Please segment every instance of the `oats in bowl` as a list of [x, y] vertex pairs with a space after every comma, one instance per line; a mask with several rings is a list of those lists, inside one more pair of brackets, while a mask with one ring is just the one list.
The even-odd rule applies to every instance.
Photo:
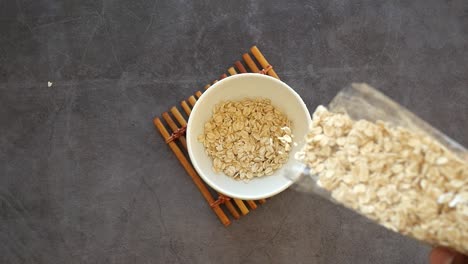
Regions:
[[[254, 102], [256, 97], [270, 100], [273, 107], [277, 112], [273, 110], [272, 115], [281, 114], [285, 119], [283, 124], [278, 123], [275, 127], [280, 129], [279, 136], [284, 141], [289, 144], [290, 149], [287, 157], [292, 156], [300, 149], [300, 144], [291, 143], [287, 142], [288, 137], [283, 136], [289, 133], [288, 129], [281, 130], [285, 125], [291, 129], [291, 141], [302, 140], [307, 133], [311, 118], [308, 109], [298, 94], [286, 84], [272, 77], [253, 73], [246, 73], [231, 76], [217, 82], [202, 95], [194, 106], [188, 120], [186, 136], [188, 154], [195, 170], [205, 182], [216, 191], [232, 198], [247, 200], [256, 200], [270, 197], [283, 191], [291, 185], [293, 181], [283, 176], [301, 164], [291, 157], [276, 170], [272, 171], [272, 175], [257, 177], [247, 178], [245, 174], [241, 181], [240, 171], [236, 178], [225, 176], [223, 172], [217, 173], [213, 171], [213, 154], [220, 152], [227, 151], [226, 142], [219, 146], [219, 151], [214, 148], [211, 155], [207, 153], [207, 149], [204, 144], [199, 142], [199, 139], [203, 140], [207, 139], [208, 134], [205, 130], [205, 124], [213, 118], [213, 109], [227, 101], [240, 102], [248, 98]], [[270, 121], [266, 120], [266, 114], [262, 113], [262, 120], [256, 120], [254, 115], [250, 116], [251, 121], [246, 129], [244, 123], [242, 129], [236, 132], [246, 131], [249, 135], [249, 139], [237, 144], [244, 145], [243, 150], [247, 151], [246, 145], [255, 146], [261, 139], [250, 142], [252, 133], [247, 130], [257, 123], [257, 131], [261, 131], [259, 126], [265, 122], [274, 122], [275, 118]], [[216, 147], [217, 141], [226, 140], [226, 137], [222, 138], [220, 133], [228, 133], [229, 129], [234, 132], [234, 121], [232, 117], [229, 125], [222, 130], [222, 126], [213, 128], [218, 134], [214, 132], [212, 136]], [[268, 136], [271, 140], [273, 148], [278, 139], [277, 147], [285, 145], [281, 140], [272, 136], [271, 128]], [[269, 166], [267, 161], [263, 169], [263, 161], [257, 170], [264, 170]], [[274, 156], [285, 154], [277, 152], [282, 150], [275, 149]], [[254, 160], [252, 165], [259, 163]], [[256, 136], [261, 138], [261, 134]], [[265, 146], [265, 156], [267, 151]], [[247, 114], [249, 110], [245, 110]]]
[[278, 169], [287, 162], [293, 139], [291, 128], [291, 123], [286, 116], [272, 105], [270, 99], [258, 98], [251, 99], [247, 98], [239, 101], [225, 101], [216, 105], [213, 110], [213, 115], [204, 125], [204, 133], [198, 136], [198, 141], [204, 144], [206, 152], [213, 162], [213, 170], [234, 178], [245, 180], [266, 175], [272, 175], [274, 171]]

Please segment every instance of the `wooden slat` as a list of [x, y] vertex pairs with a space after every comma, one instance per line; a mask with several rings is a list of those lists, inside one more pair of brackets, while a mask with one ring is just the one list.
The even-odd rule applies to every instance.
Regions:
[[256, 210], [257, 206], [255, 202], [256, 201], [250, 200], [248, 200], [246, 201], [250, 208], [254, 210], [255, 208]]
[[195, 91], [195, 96], [198, 98], [200, 98], [202, 94], [202, 92], [201, 91], [197, 91], [196, 93]]
[[[213, 204], [215, 200], [214, 199], [205, 185], [182, 152], [175, 142], [169, 142], [168, 144], [171, 149], [174, 153], [179, 161], [191, 178], [209, 205]], [[223, 225], [227, 226], [232, 223], [219, 206], [210, 206], [217, 216]], [[153, 122], [155, 126], [158, 130], [162, 136], [164, 140], [167, 140], [170, 136], [169, 132], [166, 129], [162, 123], [159, 118], [154, 118]]]
[[230, 67], [228, 70], [228, 73], [232, 75], [233, 75], [237, 74], [236, 69], [235, 71], [234, 67]]
[[174, 116], [178, 123], [182, 126], [188, 125], [187, 124], [187, 123], [182, 115], [176, 107], [172, 107], [170, 110], [171, 112]]
[[223, 79], [227, 77], [227, 73], [226, 75], [225, 73], [221, 75], [220, 78], [221, 79]]
[[266, 199], [261, 199], [257, 201], [261, 204], [264, 204], [266, 201]]
[[240, 217], [240, 215], [237, 210], [234, 206], [232, 202], [230, 201], [226, 201], [225, 204], [226, 207], [231, 214], [235, 219], [239, 219]]
[[251, 70], [252, 72], [257, 73], [260, 71], [260, 70], [252, 59], [250, 55], [246, 53], [242, 55], [244, 56], [243, 57], [244, 61]]
[[245, 215], [249, 213], [249, 210], [248, 209], [242, 200], [234, 198], [235, 199], [233, 199], [240, 211], [241, 211], [242, 215]]
[[[260, 64], [264, 70], [265, 69], [266, 69], [268, 65], [270, 65], [258, 48], [257, 46], [253, 46], [251, 49], [251, 51], [254, 56]], [[267, 74], [278, 79], [280, 79], [274, 70], [275, 69], [272, 69], [268, 71]]]
[[[164, 112], [162, 115], [163, 118], [169, 126], [171, 128], [172, 132], [175, 132], [178, 128], [178, 127], [167, 112]], [[187, 146], [186, 139], [184, 136], [180, 136], [179, 139], [179, 140], [184, 148], [187, 149]]]
[[235, 65], [241, 74], [242, 73], [247, 73], [247, 71], [243, 65], [240, 61], [236, 61], [235, 64]]
[[190, 96], [188, 99], [189, 104], [193, 107], [195, 105], [196, 101], [195, 97], [194, 96]]
[[183, 109], [187, 115], [190, 115], [191, 111], [191, 109], [185, 100], [181, 102], [181, 105]]

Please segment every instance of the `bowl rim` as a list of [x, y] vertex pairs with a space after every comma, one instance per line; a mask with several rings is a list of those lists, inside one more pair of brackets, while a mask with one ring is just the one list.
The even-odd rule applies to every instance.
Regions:
[[191, 117], [195, 115], [205, 99], [215, 90], [229, 80], [241, 78], [251, 77], [263, 79], [267, 79], [270, 81], [276, 82], [288, 89], [291, 94], [297, 99], [302, 109], [306, 114], [308, 118], [307, 122], [310, 126], [311, 117], [306, 105], [297, 92], [284, 82], [271, 76], [255, 73], [241, 73], [243, 74], [238, 74], [227, 77], [215, 83], [202, 94], [192, 109], [187, 125], [186, 135], [187, 147], [188, 153], [192, 164], [198, 174], [203, 180], [207, 184], [216, 191], [230, 197], [245, 200], [257, 200], [271, 197], [284, 191], [294, 183], [292, 180], [285, 178], [285, 183], [280, 186], [280, 187], [264, 193], [260, 195], [240, 196], [228, 190], [221, 188], [212, 181], [204, 174], [202, 169], [200, 168], [193, 152], [192, 146], [194, 142], [191, 141], [192, 136], [190, 136], [191, 130], [190, 128], [193, 121]]

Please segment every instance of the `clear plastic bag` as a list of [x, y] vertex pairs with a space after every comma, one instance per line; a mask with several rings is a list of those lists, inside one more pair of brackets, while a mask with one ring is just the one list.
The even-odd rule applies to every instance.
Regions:
[[[439, 245], [449, 247], [468, 255], [468, 201], [467, 170], [468, 152], [464, 147], [386, 96], [366, 84], [353, 84], [340, 91], [328, 106], [328, 111], [335, 113], [346, 113], [353, 121], [366, 120], [374, 123], [382, 121], [395, 128], [400, 127], [431, 139], [438, 144], [462, 164], [463, 172], [457, 171], [457, 176], [462, 175], [461, 183], [457, 181], [457, 189], [443, 183], [444, 193], [434, 200], [429, 202], [433, 210], [436, 202], [437, 211], [433, 213], [421, 211], [420, 215], [410, 210], [406, 213], [399, 204], [388, 205], [386, 209], [380, 211], [392, 215], [383, 217], [368, 213], [369, 208], [373, 209], [372, 199], [365, 204], [355, 205], [342, 199], [338, 199], [329, 191], [321, 187], [320, 180], [318, 173], [300, 162], [288, 173], [287, 177], [295, 181], [294, 189], [320, 195], [354, 210], [363, 215], [392, 230], [412, 237], [432, 245]], [[424, 176], [424, 172], [416, 183], [407, 185], [399, 194], [398, 201], [409, 201], [410, 206], [422, 206], [415, 201], [427, 201], [419, 198], [414, 201], [405, 196], [409, 193], [414, 194], [416, 189], [424, 197]], [[389, 221], [381, 219], [391, 219], [399, 222], [394, 225]], [[379, 201], [374, 206], [390, 204]], [[430, 192], [438, 186], [427, 187]], [[353, 195], [354, 188], [345, 195]], [[304, 145], [308, 144], [304, 141], [297, 142]], [[368, 188], [368, 192], [377, 191]], [[359, 184], [355, 183], [351, 188]], [[400, 169], [405, 171], [404, 167]]]

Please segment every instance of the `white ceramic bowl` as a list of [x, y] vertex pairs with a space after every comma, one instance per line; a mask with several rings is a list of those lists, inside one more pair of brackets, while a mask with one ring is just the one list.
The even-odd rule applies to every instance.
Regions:
[[301, 148], [300, 144], [292, 148], [288, 162], [272, 175], [254, 178], [248, 182], [233, 179], [221, 173], [215, 173], [212, 169], [212, 160], [205, 152], [203, 144], [197, 141], [197, 137], [203, 133], [204, 125], [212, 116], [212, 111], [215, 105], [225, 100], [241, 100], [245, 98], [254, 98], [259, 97], [271, 99], [273, 105], [285, 114], [292, 122], [292, 131], [295, 140], [302, 140], [307, 132], [311, 118], [306, 106], [298, 94], [285, 83], [272, 77], [259, 74], [239, 74], [224, 79], [211, 86], [198, 100], [191, 113], [187, 127], [187, 139], [188, 151], [193, 165], [203, 180], [214, 189], [230, 197], [248, 200], [255, 200], [270, 197], [288, 188], [293, 182], [285, 176], [285, 172], [289, 172], [297, 163], [294, 159], [294, 154]]

